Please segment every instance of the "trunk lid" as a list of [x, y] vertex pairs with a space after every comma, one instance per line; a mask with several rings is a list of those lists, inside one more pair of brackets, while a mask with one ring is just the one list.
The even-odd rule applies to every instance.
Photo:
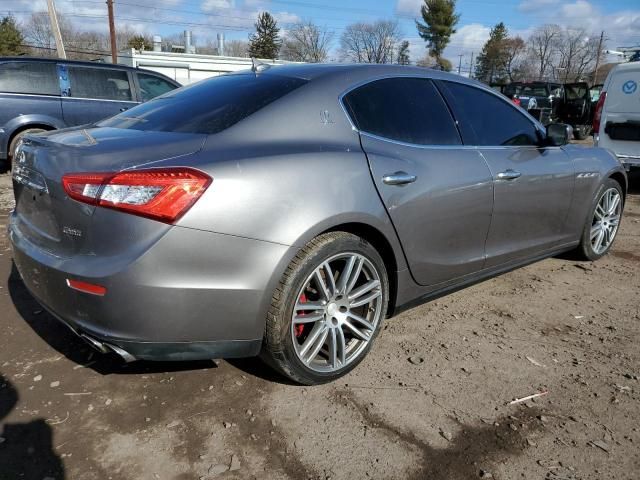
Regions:
[[15, 214], [16, 225], [22, 235], [29, 241], [51, 254], [60, 257], [91, 253], [91, 220], [96, 207], [73, 200], [65, 192], [61, 181], [64, 174], [78, 172], [116, 172], [154, 162], [191, 154], [201, 150], [207, 135], [163, 132], [148, 132], [111, 128], [89, 128], [58, 131], [43, 135], [26, 137], [14, 162], [13, 180], [16, 203]]

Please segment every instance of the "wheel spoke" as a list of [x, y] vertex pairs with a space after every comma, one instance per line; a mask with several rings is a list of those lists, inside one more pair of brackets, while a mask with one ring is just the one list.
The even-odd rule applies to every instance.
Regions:
[[293, 319], [293, 324], [300, 324], [311, 323], [323, 320], [324, 318], [324, 313], [319, 313], [315, 314], [310, 314], [296, 315]]
[[320, 333], [319, 338], [316, 342], [315, 345], [308, 355], [305, 360], [307, 364], [311, 363], [315, 358], [318, 354], [325, 343], [327, 339], [330, 329], [324, 327], [321, 334]]
[[602, 242], [604, 237], [604, 231], [601, 229], [596, 238], [595, 243], [593, 246], [595, 252], [598, 253], [601, 249]]
[[380, 286], [380, 282], [377, 280], [371, 280], [356, 289], [350, 292], [348, 296], [349, 300], [352, 302], [363, 296]]
[[344, 294], [349, 295], [352, 291], [357, 281], [360, 276], [364, 262], [364, 258], [357, 258], [355, 268], [352, 272], [351, 276], [348, 279], [347, 285], [345, 288]]
[[318, 302], [306, 302], [300, 303], [301, 302], [297, 303], [295, 307], [295, 311], [312, 311], [323, 310], [324, 306], [322, 303]]
[[342, 323], [346, 327], [352, 332], [354, 336], [361, 340], [365, 341], [369, 341], [369, 336], [360, 330], [350, 322], [346, 320]]
[[346, 341], [343, 330], [339, 327], [337, 330], [337, 345], [338, 359], [343, 366], [346, 362], [346, 354], [347, 346]]
[[322, 277], [321, 270], [322, 267], [319, 268], [314, 271], [314, 278], [318, 288], [319, 288], [326, 301], [330, 301], [331, 297], [331, 293], [328, 289], [327, 285]]
[[600, 221], [593, 226], [592, 227], [590, 233], [590, 238], [592, 242], [597, 235], [602, 229]]
[[351, 308], [356, 308], [366, 304], [374, 300], [382, 295], [382, 291], [378, 287], [378, 289], [372, 291], [366, 295], [357, 297], [358, 298], [350, 303]]
[[617, 226], [619, 225], [620, 219], [620, 215], [615, 215], [611, 217], [610, 216], [609, 221], [610, 225]]
[[325, 278], [328, 290], [332, 296], [336, 294], [336, 286], [335, 282], [334, 273], [329, 263], [325, 262], [323, 266], [325, 273]]
[[304, 358], [307, 352], [314, 346], [318, 339], [324, 333], [326, 333], [327, 328], [325, 324], [317, 323], [313, 328], [307, 339], [304, 342], [299, 351], [300, 357]]
[[339, 276], [338, 280], [337, 289], [338, 293], [345, 294], [348, 282], [358, 259], [355, 255], [350, 256], [345, 265], [345, 266]]
[[354, 312], [348, 312], [347, 315], [349, 318], [363, 325], [369, 330], [373, 331], [374, 327], [374, 325], [372, 324], [367, 320], [358, 315], [353, 313]]
[[611, 201], [609, 210], [606, 212], [610, 215], [614, 214], [620, 202], [620, 196], [616, 194], [615, 194], [612, 199]]
[[595, 215], [598, 220], [602, 220], [604, 217], [606, 213], [602, 205], [602, 201], [601, 201], [596, 208], [595, 213]]

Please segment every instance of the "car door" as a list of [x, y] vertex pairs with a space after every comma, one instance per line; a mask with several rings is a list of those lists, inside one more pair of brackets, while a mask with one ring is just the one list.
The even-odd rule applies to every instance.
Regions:
[[575, 172], [571, 159], [561, 147], [550, 147], [540, 146], [543, 135], [537, 124], [517, 108], [499, 96], [480, 88], [451, 81], [439, 82], [457, 117], [466, 144], [475, 145], [486, 160], [494, 180], [494, 204], [492, 220], [486, 244], [487, 268], [526, 258], [572, 241], [572, 234], [566, 222], [573, 195]]
[[431, 80], [422, 78], [396, 77], [376, 80], [355, 89], [342, 97], [344, 105], [361, 136], [361, 144], [367, 156], [374, 182], [399, 236], [414, 279], [421, 285], [434, 285], [460, 277], [482, 269], [484, 262], [484, 246], [489, 227], [493, 202], [492, 179], [488, 166], [478, 151], [472, 148], [464, 148], [458, 131], [446, 104]]
[[137, 104], [133, 92], [131, 79], [127, 71], [114, 68], [94, 67], [79, 65], [58, 64], [58, 71], [62, 93], [62, 107], [64, 120], [69, 125], [81, 125], [95, 122], [117, 114]]
[[570, 124], [574, 126], [583, 126], [590, 125], [592, 120], [592, 109], [591, 92], [586, 82], [578, 82], [576, 83], [564, 84], [563, 95], [558, 108], [558, 118], [561, 122]]

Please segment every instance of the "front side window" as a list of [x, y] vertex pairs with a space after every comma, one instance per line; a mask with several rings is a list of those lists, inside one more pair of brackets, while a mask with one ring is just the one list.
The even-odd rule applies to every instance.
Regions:
[[157, 76], [148, 74], [139, 73], [137, 74], [141, 97], [141, 101], [145, 102], [177, 88], [175, 85]]
[[475, 87], [445, 80], [444, 86], [455, 107], [456, 116], [460, 121], [465, 143], [482, 146], [518, 146], [535, 145], [539, 143], [536, 127], [517, 107], [495, 95]]
[[17, 93], [47, 95], [60, 95], [60, 90], [57, 78], [55, 65], [54, 63], [36, 62], [31, 63], [25, 62], [8, 62], [0, 64], [0, 91], [10, 93]]
[[305, 84], [307, 80], [268, 74], [235, 74], [215, 77], [186, 86], [150, 100], [107, 120], [100, 122], [99, 126], [150, 131], [214, 134], [223, 131]]
[[446, 104], [430, 80], [418, 78], [399, 77], [377, 80], [349, 92], [343, 99], [346, 108], [355, 125], [361, 131], [396, 141], [420, 145], [459, 145], [462, 141]]
[[127, 72], [113, 69], [72, 66], [68, 66], [68, 74], [70, 87], [69, 96], [79, 98], [110, 100], [125, 101], [132, 101], [132, 94]]

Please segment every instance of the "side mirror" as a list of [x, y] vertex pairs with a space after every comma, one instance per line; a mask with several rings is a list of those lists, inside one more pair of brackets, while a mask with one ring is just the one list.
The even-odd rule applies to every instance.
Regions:
[[554, 123], [547, 126], [546, 135], [546, 144], [549, 146], [563, 146], [569, 143], [569, 141], [573, 134], [573, 129], [570, 125], [564, 124], [558, 124]]

